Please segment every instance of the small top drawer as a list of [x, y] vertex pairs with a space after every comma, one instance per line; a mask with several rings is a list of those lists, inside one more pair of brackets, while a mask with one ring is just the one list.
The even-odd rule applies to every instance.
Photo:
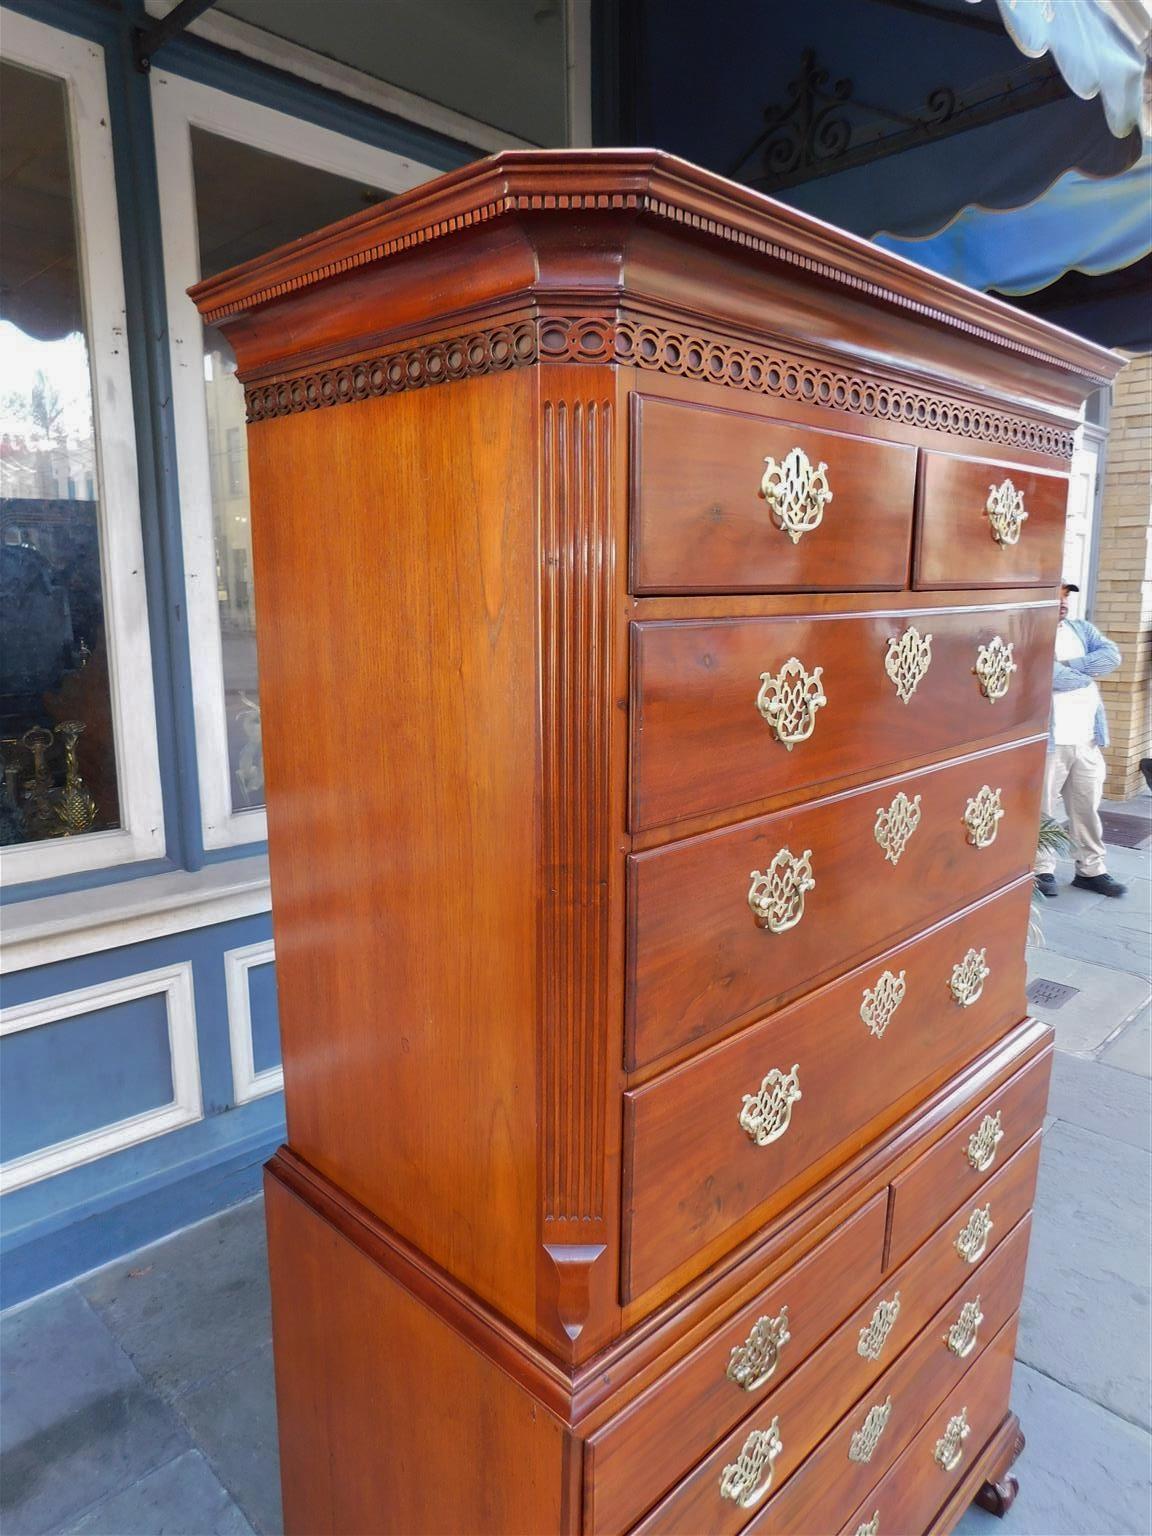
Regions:
[[1069, 481], [1066, 475], [990, 460], [927, 452], [921, 457], [919, 506], [913, 586], [922, 589], [1052, 586], [1060, 579]]
[[634, 396], [632, 472], [632, 589], [636, 594], [897, 589], [905, 587], [910, 553], [916, 453], [913, 448], [831, 431], [818, 431], [755, 415], [650, 397]]

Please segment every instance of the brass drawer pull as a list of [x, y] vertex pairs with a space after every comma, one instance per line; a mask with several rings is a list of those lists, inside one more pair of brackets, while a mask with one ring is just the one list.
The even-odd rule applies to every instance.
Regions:
[[860, 1331], [857, 1353], [863, 1358], [873, 1361], [879, 1358], [888, 1337], [899, 1315], [901, 1303], [899, 1290], [891, 1300], [882, 1299], [878, 1304], [868, 1325]]
[[877, 809], [873, 836], [890, 863], [896, 865], [920, 822], [921, 816], [921, 795], [917, 795], [911, 801], [901, 790], [887, 808], [881, 807]]
[[823, 668], [818, 665], [810, 675], [801, 661], [793, 655], [777, 673], [762, 672], [756, 701], [757, 709], [776, 737], [789, 750], [812, 735], [815, 726], [817, 710], [825, 706], [827, 701], [821, 682]]
[[779, 850], [765, 871], [752, 870], [747, 901], [758, 926], [777, 934], [784, 933], [798, 924], [804, 916], [805, 895], [816, 887], [810, 861], [811, 849], [805, 850], [800, 857], [793, 856], [787, 847]]
[[963, 1441], [970, 1435], [970, 1427], [967, 1421], [967, 1412], [966, 1407], [950, 1419], [943, 1436], [938, 1440], [934, 1452], [934, 1461], [946, 1472], [951, 1473], [959, 1466], [963, 1456]]
[[747, 1392], [757, 1391], [769, 1381], [777, 1367], [781, 1350], [791, 1337], [788, 1325], [788, 1307], [784, 1306], [777, 1317], [762, 1316], [757, 1320], [745, 1342], [732, 1350], [726, 1373], [727, 1377]]
[[863, 1464], [870, 1462], [881, 1437], [889, 1421], [892, 1408], [892, 1401], [890, 1395], [883, 1404], [875, 1404], [869, 1411], [861, 1427], [852, 1435], [848, 1452], [848, 1459], [856, 1463]]
[[913, 626], [909, 626], [900, 637], [889, 637], [885, 660], [885, 669], [903, 703], [908, 703], [925, 675], [931, 662], [932, 634], [923, 635]]
[[981, 1173], [985, 1172], [993, 1165], [998, 1147], [1003, 1138], [1002, 1111], [998, 1110], [994, 1115], [985, 1115], [978, 1129], [969, 1138], [967, 1149], [967, 1158], [974, 1170]]
[[976, 795], [968, 800], [963, 817], [968, 843], [978, 849], [987, 848], [995, 842], [998, 833], [999, 823], [1005, 814], [1001, 804], [1001, 788], [992, 789], [985, 783]]
[[789, 1128], [793, 1104], [803, 1096], [798, 1081], [798, 1063], [787, 1075], [775, 1067], [764, 1078], [758, 1091], [754, 1094], [745, 1095], [739, 1117], [739, 1125], [758, 1146], [763, 1147], [779, 1139]]
[[968, 950], [963, 960], [954, 965], [949, 985], [954, 1001], [962, 1008], [971, 1007], [981, 998], [984, 985], [991, 973], [986, 963], [986, 949], [982, 948], [978, 951], [974, 948]]
[[978, 1262], [986, 1251], [988, 1239], [994, 1225], [990, 1213], [990, 1203], [973, 1210], [957, 1237], [955, 1244], [955, 1248], [959, 1256], [970, 1265]]
[[886, 969], [881, 975], [873, 987], [864, 990], [859, 1016], [872, 1034], [877, 1038], [882, 1038], [894, 1014], [902, 1002], [906, 992], [906, 971], [902, 970], [898, 975]]
[[1014, 643], [1005, 641], [997, 634], [987, 645], [979, 645], [976, 664], [972, 670], [978, 680], [981, 691], [989, 702], [995, 702], [1005, 697], [1008, 692], [1012, 676], [1018, 669], [1013, 657]]
[[968, 1358], [975, 1346], [979, 1327], [984, 1320], [980, 1305], [979, 1295], [965, 1303], [957, 1319], [950, 1327], [943, 1339], [947, 1347], [958, 1359]]
[[827, 465], [822, 462], [814, 467], [802, 448], [796, 446], [789, 451], [781, 463], [770, 456], [766, 457], [760, 492], [767, 503], [778, 527], [785, 532], [794, 545], [807, 533], [821, 525], [824, 507], [834, 498], [827, 477]]
[[998, 485], [989, 485], [989, 494], [985, 509], [989, 521], [991, 537], [1002, 547], [1015, 545], [1019, 542], [1023, 522], [1027, 520], [1028, 514], [1024, 507], [1023, 492], [1017, 489], [1010, 478], [1006, 478]]
[[879, 1536], [880, 1512], [878, 1508], [869, 1520], [860, 1524], [853, 1536]]
[[772, 1485], [774, 1463], [782, 1448], [777, 1416], [766, 1430], [753, 1430], [746, 1439], [736, 1461], [724, 1467], [721, 1476], [719, 1489], [721, 1497], [737, 1504], [741, 1509], [752, 1509], [765, 1497]]

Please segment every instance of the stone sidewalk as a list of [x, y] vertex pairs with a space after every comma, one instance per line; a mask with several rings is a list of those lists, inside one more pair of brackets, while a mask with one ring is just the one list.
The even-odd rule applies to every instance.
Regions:
[[[1018, 1466], [1021, 1495], [1003, 1523], [973, 1508], [958, 1527], [965, 1536], [1146, 1536], [1152, 1531], [1150, 1375], [1152, 1280], [1149, 1238], [1152, 1057], [1150, 902], [1152, 863], [1152, 795], [1113, 809], [1145, 822], [1144, 848], [1112, 848], [1110, 868], [1131, 887], [1123, 901], [1110, 901], [1061, 886], [1060, 897], [1038, 912], [1044, 939], [1028, 952], [1031, 987], [1046, 981], [1074, 990], [1056, 1006], [1034, 997], [1033, 1011], [1056, 1029], [1058, 1051], [1042, 1162], [1013, 1393], [1029, 1444]], [[69, 1532], [103, 1536], [273, 1536], [281, 1526], [262, 1206], [255, 1199], [3, 1315], [0, 1324], [2, 1358], [0, 1526], [6, 1536]]]

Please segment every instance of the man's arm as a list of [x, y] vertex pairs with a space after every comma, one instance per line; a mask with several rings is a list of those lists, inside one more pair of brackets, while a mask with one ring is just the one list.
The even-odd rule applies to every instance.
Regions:
[[1088, 621], [1082, 620], [1077, 622], [1085, 649], [1085, 655], [1054, 663], [1057, 673], [1061, 668], [1081, 678], [1080, 684], [1066, 681], [1062, 684], [1054, 679], [1054, 687], [1058, 692], [1079, 686], [1083, 686], [1084, 682], [1109, 675], [1121, 664], [1121, 654], [1117, 646]]
[[[1053, 667], [1053, 692], [1072, 691], [1088, 687], [1093, 679], [1087, 672], [1075, 670], [1072, 664], [1055, 659]], [[1079, 662], [1085, 658], [1074, 658]]]

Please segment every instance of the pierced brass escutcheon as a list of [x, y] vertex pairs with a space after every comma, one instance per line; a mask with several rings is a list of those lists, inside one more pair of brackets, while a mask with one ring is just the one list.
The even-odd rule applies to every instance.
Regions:
[[906, 992], [906, 971], [902, 970], [898, 975], [886, 969], [881, 975], [873, 987], [864, 990], [859, 1016], [872, 1034], [877, 1038], [882, 1038], [895, 1012], [903, 1000]]
[[724, 1467], [721, 1476], [719, 1489], [721, 1497], [735, 1503], [742, 1509], [753, 1509], [767, 1494], [772, 1484], [774, 1462], [782, 1449], [778, 1416], [766, 1430], [753, 1430], [746, 1439], [736, 1461]]
[[879, 1536], [880, 1512], [878, 1508], [871, 1518], [858, 1526], [854, 1536]]
[[810, 862], [811, 850], [806, 850], [798, 858], [786, 847], [777, 852], [766, 871], [753, 870], [750, 875], [748, 903], [758, 926], [777, 934], [785, 932], [797, 925], [804, 916], [805, 895], [816, 886]]
[[993, 1228], [989, 1204], [974, 1209], [956, 1239], [955, 1246], [958, 1255], [968, 1264], [975, 1264], [984, 1254], [989, 1236]]
[[966, 1407], [950, 1419], [943, 1436], [938, 1440], [934, 1452], [934, 1461], [946, 1472], [952, 1472], [959, 1466], [963, 1455], [963, 1442], [970, 1433], [970, 1427], [967, 1421], [967, 1412]]
[[793, 1104], [803, 1097], [798, 1080], [798, 1064], [794, 1064], [790, 1074], [774, 1068], [764, 1078], [758, 1091], [744, 1096], [743, 1105], [738, 1118], [740, 1126], [758, 1146], [763, 1147], [779, 1139], [789, 1127]]
[[1005, 478], [999, 485], [991, 484], [985, 510], [989, 520], [991, 536], [1001, 546], [1013, 546], [1019, 542], [1023, 522], [1027, 520], [1028, 514], [1024, 508], [1023, 492], [1017, 489], [1010, 478]]
[[888, 860], [895, 867], [919, 824], [921, 817], [921, 796], [917, 794], [912, 801], [901, 790], [887, 808], [881, 807], [877, 809], [873, 836]]
[[984, 1320], [980, 1305], [980, 1297], [977, 1296], [964, 1304], [957, 1319], [949, 1328], [943, 1340], [947, 1347], [957, 1358], [964, 1359], [970, 1354], [975, 1346], [979, 1327]]
[[963, 1008], [971, 1007], [980, 999], [985, 982], [991, 974], [986, 962], [986, 949], [982, 948], [978, 951], [973, 948], [968, 951], [963, 960], [954, 965], [949, 985], [951, 993], [956, 1003]]
[[827, 479], [827, 465], [822, 462], [814, 467], [802, 448], [796, 446], [789, 451], [781, 463], [770, 456], [766, 457], [760, 493], [767, 503], [778, 527], [785, 532], [794, 545], [807, 533], [818, 527], [822, 520], [824, 508], [834, 498]]
[[979, 849], [987, 848], [995, 842], [1000, 822], [1005, 814], [1001, 804], [1001, 788], [993, 789], [986, 783], [967, 803], [963, 818], [968, 843]]
[[747, 1392], [757, 1391], [769, 1381], [777, 1367], [781, 1350], [791, 1337], [788, 1326], [788, 1308], [784, 1305], [776, 1318], [765, 1316], [758, 1319], [744, 1343], [732, 1350], [726, 1373], [727, 1377]]
[[849, 1459], [855, 1463], [866, 1464], [871, 1460], [891, 1415], [892, 1401], [890, 1395], [883, 1404], [875, 1404], [869, 1411], [861, 1427], [852, 1435], [848, 1452]]
[[995, 702], [1005, 697], [1009, 689], [1012, 675], [1018, 669], [1013, 657], [1014, 643], [1005, 641], [997, 634], [987, 645], [979, 645], [976, 664], [972, 670], [978, 680], [981, 691], [989, 702]]
[[815, 727], [817, 710], [825, 706], [827, 699], [821, 684], [822, 668], [818, 665], [810, 675], [799, 659], [793, 656], [783, 666], [777, 674], [762, 673], [756, 703], [759, 712], [778, 740], [789, 750], [810, 737]]
[[883, 1299], [879, 1302], [868, 1325], [860, 1331], [857, 1353], [863, 1358], [873, 1361], [879, 1358], [889, 1334], [899, 1315], [901, 1303], [899, 1290], [891, 1300]]
[[900, 699], [905, 705], [909, 702], [926, 673], [931, 662], [932, 634], [923, 635], [913, 626], [909, 626], [900, 637], [890, 637], [884, 663], [887, 675], [893, 683]]
[[974, 1170], [981, 1173], [987, 1171], [994, 1162], [998, 1146], [1003, 1138], [1002, 1111], [998, 1110], [994, 1115], [985, 1115], [977, 1131], [970, 1136], [967, 1148], [967, 1158]]

